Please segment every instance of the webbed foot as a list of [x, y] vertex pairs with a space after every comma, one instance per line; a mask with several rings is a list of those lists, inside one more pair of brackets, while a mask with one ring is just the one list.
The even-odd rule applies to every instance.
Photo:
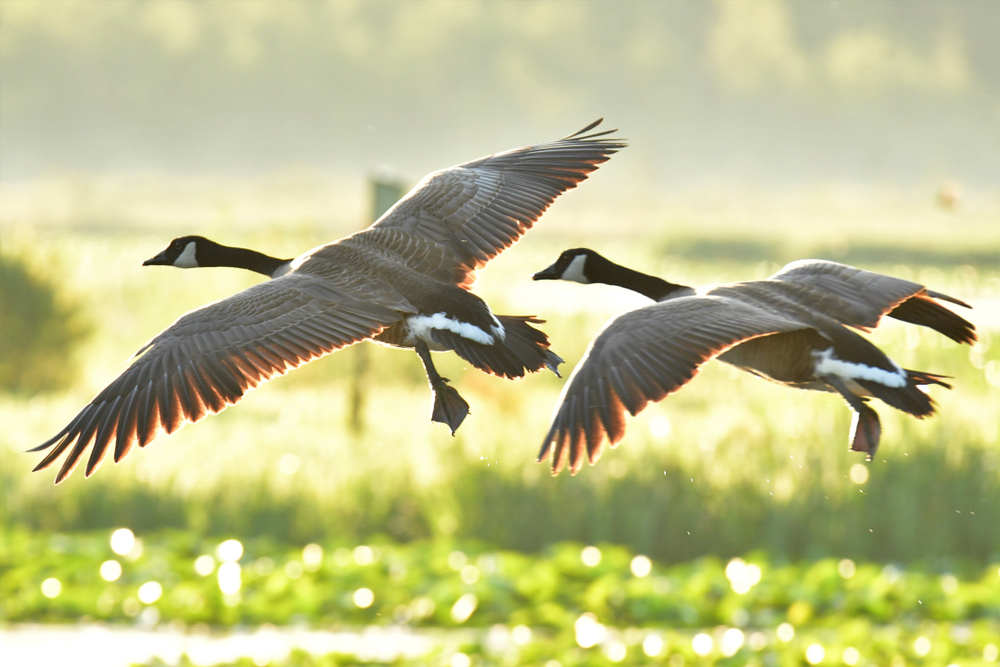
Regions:
[[434, 396], [434, 401], [431, 418], [432, 421], [445, 424], [449, 427], [453, 436], [469, 412], [469, 405], [454, 388], [447, 384], [447, 379], [441, 377], [441, 382], [436, 384], [433, 388]]
[[852, 422], [851, 451], [867, 452], [867, 460], [872, 460], [880, 442], [881, 428], [880, 421], [877, 413], [866, 405], [862, 404], [856, 407]]

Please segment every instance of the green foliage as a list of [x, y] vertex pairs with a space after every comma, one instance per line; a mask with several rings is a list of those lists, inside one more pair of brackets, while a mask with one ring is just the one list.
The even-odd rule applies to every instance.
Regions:
[[[108, 531], [85, 534], [42, 534], [5, 530], [0, 551], [0, 618], [7, 622], [72, 622], [82, 618], [120, 623], [238, 626], [278, 623], [338, 629], [372, 625], [480, 630], [439, 649], [446, 658], [458, 648], [487, 665], [500, 661], [496, 626], [532, 628], [532, 641], [520, 647], [517, 663], [558, 656], [566, 664], [606, 664], [601, 646], [587, 650], [579, 648], [574, 627], [584, 613], [607, 628], [603, 651], [614, 641], [627, 645], [631, 664], [642, 662], [641, 642], [652, 632], [664, 639], [665, 654], [678, 653], [693, 661], [692, 636], [703, 631], [715, 636], [716, 647], [705, 664], [732, 664], [720, 655], [720, 637], [727, 627], [741, 627], [745, 638], [760, 631], [764, 646], [739, 648], [737, 665], [772, 652], [781, 664], [799, 664], [809, 644], [823, 643], [829, 653], [852, 645], [875, 664], [887, 664], [896, 653], [911, 657], [916, 637], [929, 636], [938, 653], [949, 659], [975, 657], [1000, 629], [1000, 608], [997, 604], [998, 563], [951, 572], [824, 559], [783, 565], [757, 553], [738, 563], [759, 568], [760, 582], [737, 594], [735, 566], [710, 557], [676, 566], [653, 562], [648, 573], [633, 566], [634, 553], [620, 546], [601, 545], [598, 564], [584, 565], [580, 543], [559, 543], [536, 555], [492, 549], [480, 543], [440, 539], [403, 545], [378, 539], [369, 546], [335, 542], [299, 548], [256, 538], [241, 545], [239, 593], [222, 594], [218, 563], [196, 574], [195, 559], [220, 553], [217, 543], [185, 532], [140, 533], [140, 545], [124, 557], [111, 551]], [[161, 584], [163, 594], [148, 604], [140, 603], [138, 589], [149, 581]], [[121, 565], [121, 577], [111, 583], [101, 578], [100, 567], [110, 559]], [[474, 610], [467, 618], [455, 617], [455, 602], [469, 594], [475, 598]], [[273, 664], [308, 665], [325, 663], [304, 653]], [[775, 636], [776, 627], [785, 622], [795, 627], [794, 640], [782, 643]], [[42, 581], [57, 578], [62, 590], [52, 599], [42, 594]], [[372, 590], [374, 601], [365, 609], [356, 604], [355, 591]]]
[[76, 349], [89, 332], [76, 306], [68, 302], [58, 293], [56, 284], [32, 272], [22, 260], [5, 255], [0, 255], [0, 348], [0, 390], [20, 392], [29, 394], [67, 388], [75, 382], [77, 372]]
[[[832, 556], [875, 562], [930, 563], [991, 562], [1000, 552], [1000, 422], [985, 417], [1000, 413], [1000, 346], [978, 306], [969, 316], [980, 325], [981, 341], [970, 349], [913, 326], [889, 323], [876, 334], [876, 342], [904, 367], [953, 375], [954, 391], [932, 388], [940, 415], [922, 422], [878, 406], [885, 429], [879, 456], [871, 464], [845, 450], [851, 413], [836, 397], [788, 390], [713, 363], [687, 387], [630, 421], [625, 441], [575, 477], [550, 478], [545, 466], [533, 462], [563, 381], [546, 372], [514, 383], [482, 375], [448, 353], [435, 360], [472, 406], [472, 413], [455, 438], [428, 421], [430, 395], [417, 356], [368, 344], [363, 430], [352, 431], [349, 418], [357, 347], [333, 354], [251, 392], [242, 403], [130, 454], [117, 466], [108, 461], [89, 481], [78, 471], [64, 484], [53, 488], [51, 471], [30, 474], [39, 456], [21, 453], [57, 433], [85, 401], [113, 377], [130, 353], [181, 313], [259, 281], [259, 277], [220, 269], [185, 271], [137, 264], [163, 246], [158, 239], [76, 234], [47, 243], [71, 285], [102, 297], [87, 305], [94, 321], [113, 322], [87, 345], [88, 381], [68, 392], [41, 398], [0, 397], [0, 494], [0, 525], [69, 533], [125, 525], [137, 530], [180, 529], [204, 536], [264, 537], [282, 543], [370, 539], [377, 534], [402, 542], [440, 537], [475, 539], [507, 549], [536, 553], [559, 541], [620, 543], [665, 562], [682, 563], [710, 554], [725, 558], [762, 549], [772, 558], [794, 561]], [[567, 242], [541, 236], [494, 261], [476, 290], [500, 313], [543, 315], [556, 351], [574, 365], [591, 337], [610, 314], [629, 306], [609, 288], [527, 283], [523, 277], [550, 263]], [[692, 284], [766, 275], [778, 266], [719, 263], [654, 253], [656, 247], [596, 239], [592, 244], [621, 261]], [[1000, 295], [996, 268], [874, 267], [978, 303]], [[282, 239], [282, 252], [309, 247], [323, 239], [304, 233]], [[848, 474], [855, 464], [868, 470], [868, 480], [857, 485]], [[235, 238], [232, 243], [269, 248], [267, 239]]]

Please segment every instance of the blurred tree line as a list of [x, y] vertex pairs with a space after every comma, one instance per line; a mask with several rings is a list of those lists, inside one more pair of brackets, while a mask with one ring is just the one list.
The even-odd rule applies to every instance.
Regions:
[[42, 276], [31, 271], [22, 259], [0, 254], [0, 360], [0, 390], [29, 394], [66, 388], [75, 382], [78, 369], [76, 350], [91, 330], [76, 304], [57, 292], [56, 284]]
[[1000, 176], [996, 111], [1000, 102], [1000, 11], [996, 3], [888, 0], [860, 3], [811, 3], [782, 0], [624, 3], [610, 0], [431, 0], [427, 1], [91, 0], [5, 0], [0, 5], [0, 161], [5, 179], [34, 177], [52, 170], [127, 172], [137, 170], [247, 174], [284, 165], [306, 164], [352, 170], [386, 162], [418, 178], [430, 169], [526, 142], [524, 137], [562, 136], [603, 115], [633, 141], [628, 162], [618, 165], [619, 182], [644, 190], [723, 179], [783, 185], [819, 180], [879, 180], [910, 185], [949, 176], [972, 187], [994, 188]]

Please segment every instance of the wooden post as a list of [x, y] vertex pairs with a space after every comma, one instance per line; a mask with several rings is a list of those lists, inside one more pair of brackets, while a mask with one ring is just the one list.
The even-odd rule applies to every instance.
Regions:
[[[354, 350], [355, 365], [353, 371], [352, 389], [350, 399], [349, 426], [353, 432], [362, 432], [364, 425], [364, 408], [366, 400], [366, 379], [369, 360], [369, 347], [364, 345], [357, 345]], [[405, 194], [404, 185], [399, 181], [372, 175], [369, 179], [371, 196], [371, 201], [369, 225], [377, 220]]]

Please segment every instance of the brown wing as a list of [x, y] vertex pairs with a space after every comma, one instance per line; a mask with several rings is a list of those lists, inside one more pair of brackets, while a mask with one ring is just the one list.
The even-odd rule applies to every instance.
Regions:
[[136, 444], [143, 448], [162, 432], [171, 433], [239, 401], [249, 390], [304, 363], [374, 335], [401, 318], [410, 306], [386, 296], [381, 303], [364, 298], [364, 285], [352, 290], [347, 282], [323, 281], [314, 276], [293, 274], [255, 286], [227, 298], [186, 314], [144, 346], [136, 360], [55, 436], [30, 452], [52, 448], [34, 470], [46, 468], [68, 451], [55, 483], [59, 483], [71, 473], [88, 447], [94, 445], [85, 473], [91, 476], [113, 443], [116, 463]]
[[943, 300], [968, 308], [968, 304], [947, 295], [930, 290], [915, 282], [863, 270], [834, 262], [818, 260], [801, 260], [788, 265], [769, 279], [795, 285], [799, 288], [812, 290], [809, 299], [822, 301], [822, 312], [842, 323], [866, 331], [876, 327], [884, 315], [923, 326], [927, 326], [960, 343], [974, 343], [977, 339], [974, 325], [935, 301]]
[[606, 439], [613, 446], [625, 435], [624, 411], [636, 416], [650, 402], [656, 402], [679, 389], [697, 374], [702, 364], [742, 341], [769, 334], [810, 328], [805, 324], [777, 316], [734, 300], [708, 296], [692, 296], [673, 299], [621, 315], [608, 323], [592, 342], [566, 384], [554, 412], [551, 425], [538, 457], [541, 462], [552, 449], [552, 470], [555, 475], [568, 463], [573, 474], [582, 467], [585, 452], [592, 465], [600, 456]]
[[[519, 240], [560, 194], [576, 186], [626, 144], [623, 140], [606, 137], [616, 130], [588, 133], [602, 121], [598, 120], [574, 135], [555, 141], [500, 153], [430, 174], [370, 228], [354, 237], [374, 236], [383, 248], [392, 248], [402, 261], [431, 275], [469, 287], [473, 284], [475, 271]], [[436, 250], [415, 248], [430, 243]]]

